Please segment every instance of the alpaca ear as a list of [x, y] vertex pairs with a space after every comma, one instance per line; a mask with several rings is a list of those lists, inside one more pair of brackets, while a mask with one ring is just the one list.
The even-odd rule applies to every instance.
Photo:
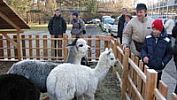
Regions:
[[112, 52], [112, 48], [110, 48], [109, 51]]
[[77, 37], [72, 43], [67, 45], [68, 46], [75, 46], [78, 39]]
[[105, 51], [108, 51], [108, 48], [105, 48]]

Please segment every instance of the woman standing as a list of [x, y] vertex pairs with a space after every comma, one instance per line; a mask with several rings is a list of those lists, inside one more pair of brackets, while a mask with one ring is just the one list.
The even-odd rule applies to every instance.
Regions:
[[71, 24], [73, 25], [72, 27], [71, 34], [73, 35], [77, 35], [75, 36], [79, 37], [86, 33], [85, 29], [86, 31], [86, 29], [84, 21], [80, 18], [79, 17], [78, 13], [74, 12], [72, 15], [72, 19]]

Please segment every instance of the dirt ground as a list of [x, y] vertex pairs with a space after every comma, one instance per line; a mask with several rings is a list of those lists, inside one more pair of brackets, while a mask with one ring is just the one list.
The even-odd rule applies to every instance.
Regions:
[[[116, 77], [115, 74], [111, 73], [113, 72], [112, 69], [110, 69], [104, 80], [101, 82], [100, 83], [97, 89], [95, 96], [95, 100], [121, 100], [119, 99], [120, 97], [120, 86], [119, 82]], [[12, 64], [16, 62], [1, 62], [0, 65], [0, 74], [5, 74], [12, 65]], [[41, 94], [41, 98], [42, 98], [47, 95], [46, 92], [45, 94]], [[94, 66], [95, 65], [91, 66], [94, 67]]]

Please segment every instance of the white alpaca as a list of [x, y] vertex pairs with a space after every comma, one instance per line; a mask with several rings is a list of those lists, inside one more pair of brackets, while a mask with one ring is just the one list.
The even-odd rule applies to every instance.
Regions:
[[[57, 66], [58, 64], [50, 62], [43, 62], [36, 60], [25, 60], [18, 62], [14, 64], [13, 65], [9, 70], [7, 73], [10, 74], [16, 74], [24, 76], [28, 79], [36, 86], [40, 89], [41, 92], [47, 92], [46, 83], [47, 77], [51, 70]], [[84, 39], [78, 38], [80, 39], [76, 39], [72, 42], [73, 43], [68, 45], [70, 48], [68, 56], [68, 60], [65, 62], [70, 63], [77, 64], [81, 64], [81, 58], [85, 56], [86, 56], [88, 49], [89, 46], [88, 46], [86, 41]]]
[[75, 96], [77, 96], [79, 100], [83, 100], [85, 96], [86, 97], [90, 100], [94, 100], [94, 95], [96, 91], [98, 83], [101, 79], [103, 79], [109, 70], [109, 68], [115, 64], [116, 60], [114, 55], [111, 50], [106, 49], [104, 52], [102, 52], [99, 58], [99, 60], [95, 68], [93, 69], [90, 68], [82, 65], [70, 64], [67, 63], [59, 65], [52, 70], [49, 75], [47, 79], [47, 90], [50, 96], [50, 100], [70, 100]]

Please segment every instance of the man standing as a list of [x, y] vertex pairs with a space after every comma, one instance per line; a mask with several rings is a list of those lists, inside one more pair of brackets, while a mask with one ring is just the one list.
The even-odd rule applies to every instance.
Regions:
[[[51, 37], [58, 38], [62, 38], [63, 37], [63, 33], [65, 33], [67, 28], [66, 23], [64, 19], [61, 15], [61, 11], [58, 9], [56, 9], [55, 12], [54, 16], [50, 19], [48, 26], [49, 33], [53, 36]], [[59, 40], [58, 43], [58, 47], [61, 48], [62, 48], [62, 41]], [[57, 46], [57, 40], [54, 40], [55, 49]], [[61, 50], [59, 53], [58, 51], [59, 56], [63, 55], [62, 54]], [[57, 54], [57, 50], [55, 50], [55, 57]]]
[[145, 4], [141, 3], [138, 3], [136, 9], [136, 13], [137, 17], [132, 18], [126, 26], [124, 31], [123, 34], [123, 39], [122, 43], [124, 48], [126, 47], [130, 47], [131, 50], [135, 55], [140, 56], [140, 52], [143, 45], [144, 40], [146, 36], [150, 34], [152, 31], [152, 22], [153, 22], [152, 18], [148, 17], [147, 14], [147, 8]]
[[175, 25], [175, 23], [173, 19], [172, 20], [172, 16], [168, 16], [168, 19], [164, 25], [165, 29], [166, 29], [167, 33], [171, 38], [172, 35], [172, 30]]
[[122, 10], [122, 14], [118, 21], [118, 30], [117, 37], [121, 38], [120, 39], [120, 43], [122, 44], [122, 35], [124, 27], [125, 20], [125, 16], [128, 12], [126, 8], [123, 8]]

